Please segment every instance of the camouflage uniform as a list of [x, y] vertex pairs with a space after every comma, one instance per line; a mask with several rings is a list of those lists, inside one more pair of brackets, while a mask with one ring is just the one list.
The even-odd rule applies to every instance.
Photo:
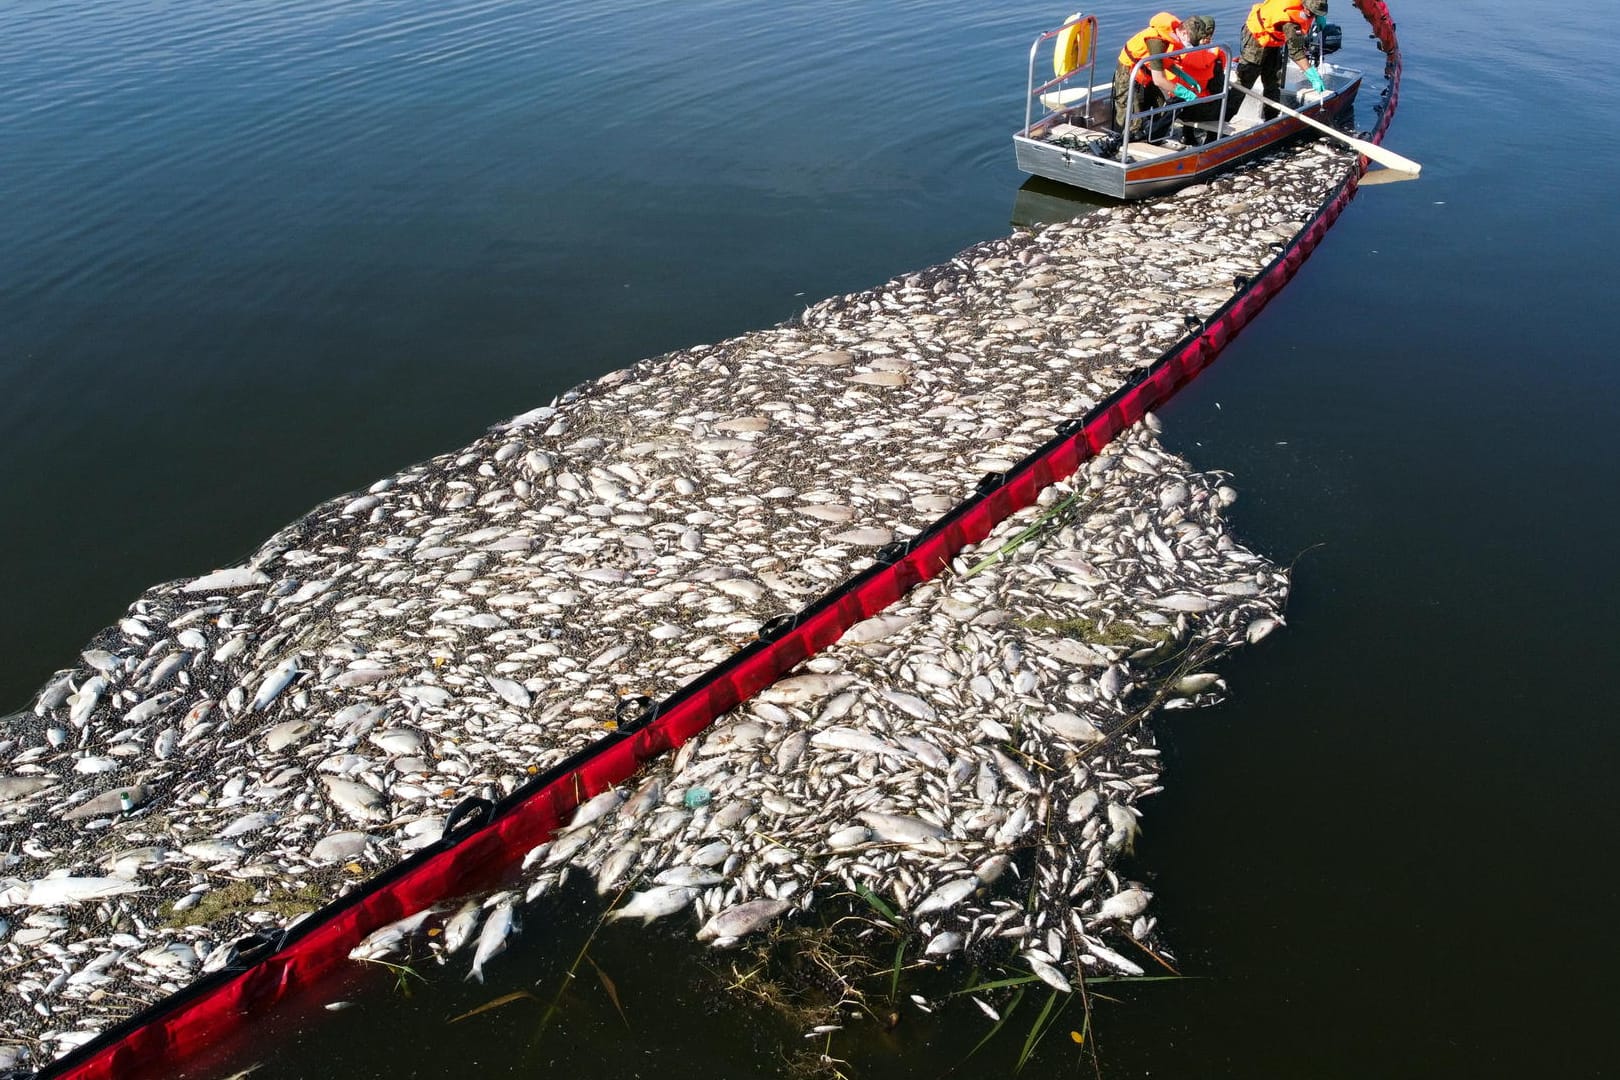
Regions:
[[[1262, 46], [1250, 32], [1246, 19], [1240, 37], [1240, 50], [1236, 78], [1237, 84], [1251, 89], [1258, 75], [1261, 82], [1264, 96], [1273, 101], [1280, 100], [1285, 70], [1285, 50], [1288, 59], [1297, 62], [1308, 56], [1308, 39], [1294, 22], [1283, 23], [1280, 28], [1285, 38], [1285, 46]], [[1304, 9], [1315, 15], [1326, 16], [1327, 0], [1305, 0]], [[1271, 120], [1278, 112], [1268, 105], [1262, 109], [1263, 120]]]
[[[1114, 75], [1112, 94], [1116, 129], [1123, 133], [1127, 108], [1128, 96], [1133, 85], [1137, 92], [1132, 112], [1136, 115], [1163, 105], [1166, 101], [1165, 96], [1156, 84], [1143, 85], [1133, 82], [1131, 77], [1132, 65], [1118, 64]], [[1168, 47], [1162, 40], [1150, 39], [1145, 43], [1149, 54], [1156, 56], [1168, 51]], [[1130, 135], [1134, 140], [1143, 136], [1145, 121], [1137, 119]], [[1147, 66], [1163, 68], [1163, 61], [1149, 60]]]

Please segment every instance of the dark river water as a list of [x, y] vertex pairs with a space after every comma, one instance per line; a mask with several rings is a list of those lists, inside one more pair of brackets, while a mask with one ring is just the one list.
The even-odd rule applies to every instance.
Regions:
[[[0, 37], [0, 715], [15, 709], [148, 585], [233, 563], [314, 504], [449, 448], [589, 377], [665, 351], [773, 324], [815, 301], [943, 260], [1053, 198], [1024, 191], [1011, 159], [1030, 39], [1068, 12], [1010, 3], [495, 0], [178, 0], [168, 3], [11, 0]], [[1287, 630], [1223, 663], [1232, 700], [1158, 723], [1168, 770], [1129, 873], [1147, 881], [1186, 980], [1101, 988], [1091, 1031], [1097, 1066], [1068, 1038], [1079, 1012], [1064, 1015], [1024, 1075], [1300, 1077], [1593, 1076], [1613, 1072], [1619, 823], [1611, 777], [1620, 752], [1613, 698], [1620, 372], [1612, 345], [1620, 126], [1561, 32], [1504, 1], [1395, 3], [1407, 73], [1387, 145], [1424, 163], [1421, 181], [1364, 188], [1291, 285], [1164, 414], [1169, 442], [1201, 468], [1230, 470], [1244, 496], [1232, 512], [1245, 541], [1296, 572]], [[546, 1032], [529, 998], [451, 1024], [452, 1018], [506, 993], [554, 998], [596, 912], [582, 892], [545, 908], [480, 988], [448, 967], [407, 997], [367, 973], [342, 1013], [276, 1016], [223, 1048], [209, 1075], [397, 1077], [534, 1076], [713, 1078], [777, 1075], [803, 1031], [726, 993], [724, 966], [674, 925], [601, 935], [590, 954], [618, 988], [622, 1018], [587, 964]], [[967, 1005], [834, 1040], [848, 1077], [1010, 1076], [1037, 1006], [968, 1058], [988, 1024]], [[1098, 10], [1107, 44], [1139, 26], [1147, 10], [1109, 0]], [[1356, 14], [1333, 0], [1351, 58], [1379, 71]], [[1242, 11], [1212, 7], [1229, 42]]]

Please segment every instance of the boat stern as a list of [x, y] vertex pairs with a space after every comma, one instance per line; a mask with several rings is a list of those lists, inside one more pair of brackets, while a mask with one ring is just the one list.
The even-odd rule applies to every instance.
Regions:
[[1017, 168], [1023, 172], [1113, 197], [1124, 198], [1126, 191], [1126, 167], [1122, 163], [1092, 155], [1087, 146], [1077, 135], [1067, 145], [1061, 136], [1055, 141], [1035, 139], [1021, 132], [1014, 135]]

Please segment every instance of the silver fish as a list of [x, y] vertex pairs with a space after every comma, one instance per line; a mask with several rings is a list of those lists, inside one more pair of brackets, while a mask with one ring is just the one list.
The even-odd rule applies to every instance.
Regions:
[[1045, 983], [1055, 989], [1065, 993], [1072, 993], [1073, 987], [1066, 977], [1053, 965], [1047, 961], [1027, 952], [1023, 957], [1033, 973]]
[[613, 921], [623, 918], [638, 918], [649, 921], [675, 913], [688, 906], [697, 893], [695, 888], [676, 885], [664, 885], [642, 892], [633, 893], [623, 904], [608, 913], [606, 920]]
[[372, 961], [403, 952], [407, 949], [411, 939], [434, 914], [433, 908], [426, 908], [381, 927], [366, 936], [347, 953], [350, 959]]
[[707, 941], [719, 938], [737, 938], [760, 930], [792, 908], [792, 904], [785, 901], [766, 899], [745, 902], [726, 909], [716, 914], [698, 930], [698, 939]]
[[1105, 899], [1093, 917], [1098, 921], [1114, 919], [1131, 919], [1145, 911], [1151, 898], [1151, 893], [1139, 888], [1127, 888]]
[[944, 839], [948, 835], [944, 829], [915, 817], [866, 811], [857, 815], [872, 831], [874, 837], [885, 842], [917, 846]]
[[383, 795], [366, 784], [335, 777], [322, 777], [332, 802], [350, 816], [363, 821], [382, 821], [387, 819], [386, 805]]
[[441, 940], [441, 946], [444, 956], [453, 955], [470, 942], [482, 919], [483, 907], [478, 900], [468, 900], [445, 924]]
[[0, 892], [0, 906], [56, 907], [109, 898], [134, 893], [144, 892], [145, 888], [125, 879], [116, 877], [79, 877], [63, 876], [16, 884]]
[[270, 705], [300, 673], [296, 658], [288, 658], [276, 666], [261, 682], [250, 707], [252, 711], [261, 711]]
[[182, 587], [182, 592], [193, 593], [234, 590], [268, 584], [271, 579], [261, 571], [251, 566], [240, 567], [218, 570], [195, 579]]
[[472, 965], [467, 978], [483, 982], [483, 968], [487, 962], [504, 951], [517, 925], [515, 909], [516, 898], [507, 898], [496, 904], [489, 915], [480, 934]]
[[969, 877], [949, 882], [935, 890], [922, 900], [911, 913], [915, 916], [920, 916], [952, 908], [973, 894], [981, 883], [977, 877]]

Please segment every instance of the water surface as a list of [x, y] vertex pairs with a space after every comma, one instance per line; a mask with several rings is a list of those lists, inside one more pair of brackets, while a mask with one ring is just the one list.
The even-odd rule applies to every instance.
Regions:
[[[865, 287], [1007, 232], [1022, 180], [1011, 164], [1029, 39], [1068, 13], [1006, 3], [490, 2], [87, 3], [23, 0], [1, 34], [0, 247], [0, 581], [0, 713], [16, 707], [151, 583], [232, 564], [309, 506], [444, 450], [590, 376], [678, 347], [776, 323], [820, 297]], [[1473, 35], [1461, 63], [1455, 12], [1414, 1], [1396, 6], [1407, 71], [1388, 145], [1424, 163], [1422, 181], [1364, 189], [1291, 285], [1165, 413], [1170, 443], [1202, 468], [1231, 470], [1244, 497], [1233, 511], [1245, 542], [1296, 568], [1288, 630], [1225, 663], [1232, 701], [1158, 725], [1169, 769], [1130, 873], [1147, 881], [1188, 980], [1120, 989], [1098, 1010], [1094, 1040], [1107, 1076], [1595, 1076], [1613, 1068], [1605, 1025], [1619, 1003], [1607, 977], [1620, 829], [1605, 770], [1620, 748], [1601, 687], [1618, 660], [1606, 617], [1620, 601], [1611, 561], [1620, 383], [1607, 339], [1620, 132], [1552, 33], [1501, 0], [1473, 4], [1469, 24], [1513, 26], [1514, 35]], [[553, 1034], [531, 1047], [534, 1013], [519, 1005], [450, 1025], [448, 1018], [506, 991], [553, 995], [595, 912], [585, 895], [566, 894], [478, 990], [448, 970], [408, 1000], [373, 980], [342, 1014], [288, 1017], [223, 1051], [219, 1075], [270, 1059], [258, 1076], [658, 1075], [663, 1078], [769, 1075], [799, 1032], [726, 996], [680, 927], [603, 936], [591, 952], [619, 987], [628, 1025], [586, 971]], [[1028, 1028], [1022, 1021], [961, 1066], [985, 1026], [967, 1010], [834, 1044], [855, 1076], [1005, 1073]], [[1080, 1070], [1066, 1018], [1028, 1075]], [[1141, 11], [1113, 0], [1099, 8], [1105, 42], [1124, 37]], [[1500, 87], [1520, 95], [1515, 114], [1559, 119], [1510, 125]], [[1343, 2], [1348, 50], [1370, 53]], [[1213, 8], [1229, 40], [1241, 11]]]

